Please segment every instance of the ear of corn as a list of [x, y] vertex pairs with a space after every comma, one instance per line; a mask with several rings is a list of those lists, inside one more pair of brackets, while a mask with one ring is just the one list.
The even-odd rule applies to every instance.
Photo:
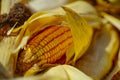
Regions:
[[[41, 69], [44, 65], [48, 64], [52, 64], [54, 63], [62, 57], [66, 52], [69, 47], [73, 42], [71, 33], [69, 27], [57, 26], [50, 26], [46, 28], [43, 31], [37, 35], [32, 39], [29, 41], [28, 42], [25, 50], [21, 53], [20, 53], [17, 64], [18, 65], [17, 68], [18, 71], [24, 73], [22, 72], [26, 72], [30, 67], [32, 72], [32, 69], [31, 67], [35, 64], [39, 66]], [[29, 71], [30, 73], [30, 70]]]
[[[48, 29], [47, 27], [51, 25], [55, 25], [60, 23], [59, 22], [62, 20], [61, 16], [58, 16], [50, 14], [50, 15], [43, 13], [37, 13], [34, 15], [27, 21], [26, 22], [21, 28], [21, 31], [16, 40], [14, 50], [14, 51], [12, 52], [17, 53], [19, 52], [20, 48], [22, 48], [27, 44], [28, 40], [31, 40], [32, 39], [37, 35], [43, 31], [47, 29]], [[55, 41], [57, 41], [57, 39], [52, 42], [53, 43], [48, 44], [44, 49], [44, 50], [39, 48], [42, 45], [46, 46], [45, 45], [44, 42], [48, 41], [48, 43], [52, 41], [52, 40], [48, 38], [50, 38], [52, 37], [46, 38], [44, 37], [43, 40], [40, 44], [38, 42], [40, 41], [37, 39], [36, 41], [34, 38], [33, 44], [33, 48], [35, 43], [38, 44], [37, 46], [39, 47], [35, 47], [38, 49], [34, 49], [36, 48], [32, 49], [35, 50], [40, 49], [35, 56], [32, 57], [29, 57], [32, 59], [27, 61], [29, 62], [29, 63], [24, 65], [25, 66], [28, 68], [29, 67], [29, 68], [33, 66], [30, 66], [31, 64], [33, 65], [34, 64], [40, 61], [35, 62], [36, 60], [34, 61], [34, 57], [36, 57], [36, 55], [39, 56], [39, 55], [41, 56], [41, 52], [46, 53], [45, 57], [46, 57], [50, 57], [46, 55], [48, 54], [49, 55], [50, 53], [48, 48], [51, 47], [51, 48], [55, 46], [55, 44], [59, 44], [60, 43], [53, 42]], [[67, 31], [66, 33], [65, 31], [65, 35], [60, 39], [59, 37], [58, 40], [60, 40], [64, 39], [63, 37], [65, 37], [67, 39], [65, 36], [70, 33], [70, 30], [67, 28], [66, 30], [66, 26], [65, 29], [63, 27], [60, 31], [62, 31], [64, 34], [64, 31], [68, 30]], [[54, 29], [53, 26], [51, 30], [50, 27], [49, 27], [49, 31], [47, 31], [51, 33], [56, 30], [58, 31], [58, 35], [60, 37], [59, 35], [62, 35], [62, 33], [59, 33], [59, 32], [56, 27], [57, 27], [57, 25]], [[33, 52], [28, 46], [27, 51], [24, 52], [23, 55], [26, 54], [26, 55], [30, 55], [32, 54], [31, 51]], [[58, 55], [52, 56], [56, 58], [56, 56], [57, 56], [58, 60], [60, 58], [59, 56], [62, 56], [65, 51], [68, 48], [64, 48], [63, 50], [64, 51], [60, 53], [63, 53], [58, 56]], [[52, 62], [54, 61], [54, 58], [53, 59], [51, 58], [50, 58], [46, 61]], [[39, 60], [42, 61], [38, 64], [42, 65], [46, 62], [47, 63], [44, 59], [44, 61]], [[57, 45], [58, 47], [57, 49], [56, 47], [55, 52], [56, 50], [56, 49], [60, 50], [59, 48], [62, 46], [60, 44], [59, 46]], [[51, 36], [53, 37], [54, 39], [57, 32]], [[71, 43], [70, 41], [66, 42], [68, 41], [65, 42], [67, 45], [65, 47], [70, 43]], [[30, 64], [30, 65], [27, 65], [31, 62], [29, 61], [33, 61], [33, 63]], [[50, 35], [48, 34], [50, 33], [46, 34], [47, 30], [45, 33], [45, 35]], [[26, 58], [23, 61], [24, 61], [28, 59], [25, 55]], [[47, 50], [48, 50], [48, 52], [43, 52]], [[20, 64], [22, 61], [22, 60], [20, 60]], [[39, 36], [41, 37], [41, 35], [39, 35], [38, 38], [39, 38]], [[44, 56], [41, 57], [43, 58], [44, 58]], [[44, 35], [42, 33], [43, 37]], [[37, 15], [39, 14], [40, 16]], [[63, 31], [61, 30], [63, 29]], [[68, 36], [70, 36], [69, 34]], [[34, 42], [35, 40], [36, 42]], [[64, 43], [64, 41], [62, 42]], [[45, 38], [45, 41], [44, 39]], [[39, 46], [38, 45], [41, 45]], [[53, 51], [54, 52], [54, 49]], [[58, 53], [56, 52], [55, 53]], [[18, 56], [19, 58], [19, 55]], [[25, 68], [24, 69], [25, 71]]]
[[[18, 40], [16, 45], [17, 49], [15, 50], [19, 50], [20, 47], [24, 47], [23, 51], [20, 51], [18, 58], [16, 70], [17, 74], [18, 72], [23, 75], [25, 73], [26, 76], [31, 75], [45, 68], [47, 64], [55, 64], [56, 61], [60, 59], [63, 55], [66, 55], [66, 63], [71, 62], [72, 57], [73, 59], [74, 64], [84, 53], [88, 47], [91, 41], [92, 35], [93, 32], [91, 27], [86, 23], [84, 19], [83, 19], [77, 14], [75, 12], [68, 8], [64, 8], [67, 14], [68, 14], [67, 18], [67, 22], [64, 17], [63, 19], [64, 16], [51, 14], [42, 13], [38, 13], [32, 16], [22, 27], [23, 28], [21, 31], [19, 37], [18, 35]], [[38, 66], [36, 69], [34, 66], [36, 65]], [[38, 15], [40, 14], [40, 16]], [[35, 69], [34, 71], [34, 67]], [[69, 26], [71, 27], [68, 27]]]
[[[60, 24], [63, 20], [62, 16], [50, 14], [38, 13], [30, 18], [23, 26], [23, 30], [22, 28], [19, 38], [18, 36], [19, 41], [20, 39], [24, 40], [24, 37], [28, 36], [28, 41], [24, 44], [27, 44], [23, 52], [22, 51], [18, 57], [17, 68], [16, 72], [25, 73], [25, 71], [27, 75], [34, 73], [33, 74], [40, 69], [44, 68], [46, 64], [53, 64], [58, 60], [65, 54], [67, 55], [66, 62], [67, 64], [72, 58], [74, 56], [73, 62], [75, 63], [75, 61], [81, 57], [86, 50], [90, 43], [92, 35], [92, 30], [82, 18], [71, 10], [70, 10], [66, 8], [65, 9], [68, 15], [67, 18], [68, 19], [67, 21], [69, 25], [66, 25], [71, 27], [61, 26], [55, 26], [53, 25]], [[38, 69], [38, 70], [33, 70], [32, 66], [36, 65], [41, 68]], [[23, 39], [20, 37], [24, 36]], [[78, 16], [78, 18], [74, 17], [77, 16]], [[21, 44], [20, 42], [18, 45]], [[40, 14], [40, 16], [37, 15]], [[75, 52], [75, 57], [74, 55]], [[72, 35], [71, 33], [72, 31]], [[73, 47], [74, 45], [74, 49]], [[54, 23], [55, 22], [57, 23]], [[50, 26], [51, 25], [53, 26]], [[34, 28], [35, 27], [37, 28]], [[26, 72], [27, 71], [29, 72]]]
[[92, 27], [90, 27], [86, 21], [81, 17], [79, 16], [81, 15], [79, 15], [69, 8], [65, 7], [62, 8], [65, 10], [66, 14], [66, 18], [71, 30], [73, 36], [74, 46], [75, 52], [75, 56], [73, 53], [71, 54], [68, 53], [67, 56], [67, 58], [72, 57], [74, 55], [73, 61], [75, 64], [76, 60], [77, 60], [82, 56], [89, 46], [90, 45], [93, 33], [93, 31]]

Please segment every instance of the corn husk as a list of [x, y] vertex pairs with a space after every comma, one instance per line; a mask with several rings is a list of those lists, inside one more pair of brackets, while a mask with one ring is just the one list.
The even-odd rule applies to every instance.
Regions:
[[99, 31], [95, 33], [95, 35], [92, 41], [92, 43], [88, 50], [87, 50], [85, 55], [83, 55], [83, 57], [77, 61], [79, 62], [76, 63], [76, 67], [78, 68], [85, 73], [90, 76], [94, 79], [96, 80], [100, 80], [104, 78], [109, 72], [112, 68], [113, 65], [114, 67], [113, 61], [115, 57], [116, 59], [116, 55], [119, 48], [119, 36], [117, 32], [111, 25], [111, 24], [106, 23], [102, 30], [102, 31], [99, 32]]
[[[100, 29], [101, 22], [101, 18], [98, 16], [97, 12], [93, 6], [89, 3], [87, 1], [79, 0], [80, 1], [76, 1], [70, 4], [64, 6], [67, 7], [68, 7], [72, 9], [83, 17], [88, 21], [91, 26], [92, 24], [92, 28], [93, 27], [96, 29]], [[65, 13], [65, 11], [61, 8], [60, 7], [52, 10], [47, 11], [50, 12], [57, 14], [64, 15]]]
[[19, 0], [1, 0], [1, 12], [0, 10], [1, 14], [3, 14], [7, 13], [8, 14], [10, 10], [10, 8], [12, 8], [15, 3], [19, 2]]
[[48, 71], [43, 74], [40, 74], [36, 76], [34, 76], [23, 78], [17, 78], [14, 80], [22, 80], [20, 79], [25, 80], [29, 80], [27, 79], [34, 80], [93, 80], [93, 79], [85, 74], [74, 67], [69, 65], [58, 65], [60, 66], [53, 67], [48, 70]]
[[108, 4], [106, 1], [102, 0], [98, 0], [96, 1], [100, 4], [104, 4], [111, 5], [114, 7], [118, 7], [119, 8], [120, 7], [119, 4], [120, 1], [118, 0], [108, 0], [109, 2]]
[[0, 79], [3, 79], [1, 80], [6, 79], [10, 79], [11, 77], [10, 73], [8, 73], [10, 72], [6, 70], [0, 62]]
[[120, 70], [120, 51], [119, 49], [118, 58], [117, 62], [112, 70], [106, 78], [105, 80], [119, 80], [120, 79], [119, 75], [120, 76], [119, 74]]
[[[47, 0], [44, 0], [44, 1], [40, 0], [40, 1], [30, 1], [28, 3], [26, 3], [28, 7], [33, 11], [34, 14], [35, 12], [39, 12], [39, 11], [46, 11], [50, 13], [58, 14], [57, 15], [60, 14], [60, 15], [65, 15], [65, 11], [60, 6], [62, 6], [65, 5], [66, 7], [68, 7], [74, 10], [73, 10], [82, 16], [95, 28], [99, 29], [101, 24], [101, 18], [98, 16], [97, 12], [95, 9], [90, 3], [88, 3], [87, 1], [83, 1], [81, 0], [81, 1], [74, 1], [74, 2], [70, 3], [68, 5], [67, 0], [64, 0], [63, 3], [61, 4], [62, 1], [59, 2], [59, 1], [55, 0], [55, 2], [53, 4], [53, 6], [56, 5], [57, 3], [61, 3], [59, 5], [57, 5], [58, 8], [55, 7], [51, 9], [49, 9], [50, 7], [49, 6], [45, 6], [46, 5], [50, 4], [47, 2]], [[44, 5], [39, 5], [39, 3], [41, 4], [42, 1], [44, 3]], [[25, 3], [25, 1], [22, 0], [20, 0], [21, 2]], [[45, 6], [44, 8], [43, 6]], [[56, 4], [55, 3], [56, 3]]]
[[[101, 24], [101, 19], [98, 15], [96, 10], [95, 9], [91, 4], [86, 1], [81, 0], [70, 3], [65, 5], [66, 4], [64, 3], [65, 1], [65, 0], [64, 1], [64, 2], [63, 2], [64, 4], [62, 4], [61, 4], [57, 7], [59, 8], [47, 9], [51, 7], [46, 8], [48, 7], [43, 7], [44, 5], [39, 5], [38, 3], [42, 1], [30, 1], [28, 4], [29, 7], [35, 12], [40, 11], [47, 11], [47, 12], [56, 14], [65, 15], [65, 12], [60, 6], [66, 5], [64, 6], [68, 7], [72, 9], [79, 14], [85, 18], [94, 28], [99, 29]], [[48, 2], [45, 2], [48, 0], [46, 0], [42, 2], [46, 4], [45, 5], [48, 5]], [[53, 5], [57, 5], [56, 4], [59, 3], [59, 0], [57, 3], [56, 2], [56, 0], [55, 1], [53, 4]], [[62, 1], [60, 1], [61, 3]], [[44, 8], [44, 10], [42, 9]], [[36, 3], [38, 4], [35, 4]], [[38, 8], [39, 7], [41, 8]]]
[[119, 31], [120, 29], [120, 20], [113, 16], [106, 13], [102, 13], [102, 16], [112, 24], [115, 26], [113, 27], [116, 27]]
[[15, 59], [14, 55], [16, 54], [12, 54], [14, 44], [16, 44], [14, 42], [16, 38], [17, 37], [5, 37], [0, 43], [0, 52], [1, 50], [0, 58], [0, 62], [7, 71], [10, 71], [8, 73], [12, 74], [10, 75], [13, 76], [14, 69], [15, 65], [14, 62], [15, 64], [14, 59]]
[[[64, 15], [58, 15], [51, 13], [37, 13], [32, 16], [31, 17], [31, 18], [27, 20], [29, 21], [25, 21], [27, 22], [22, 26], [21, 27], [21, 31], [16, 40], [16, 44], [14, 50], [15, 53], [18, 53], [21, 48], [25, 48], [24, 47], [27, 43], [27, 41], [33, 37], [34, 37], [34, 35], [48, 26], [55, 24], [53, 25], [57, 25], [56, 24], [66, 25], [70, 26], [71, 32], [73, 36], [74, 42], [74, 47], [73, 45], [74, 51], [75, 53], [72, 52], [71, 54], [68, 53], [66, 54], [67, 58], [67, 62], [65, 63], [69, 63], [70, 62], [75, 63], [76, 61], [77, 60], [82, 56], [89, 46], [91, 41], [93, 32], [93, 28], [89, 26], [87, 22], [76, 13], [72, 10], [68, 8], [64, 7], [65, 12], [69, 15], [67, 16], [66, 15], [66, 19]], [[42, 69], [37, 68], [33, 68], [34, 66], [27, 71], [25, 75], [31, 75], [41, 70]], [[71, 60], [73, 56], [74, 56], [73, 60]], [[87, 44], [82, 44], [85, 43]], [[30, 53], [25, 53], [28, 54]], [[35, 69], [37, 70], [32, 70]], [[67, 21], [66, 20], [67, 17]], [[83, 36], [84, 34], [84, 38]], [[64, 21], [64, 24], [63, 23]], [[37, 28], [34, 28], [35, 27]]]
[[75, 12], [70, 9], [66, 7], [63, 7], [63, 8], [66, 12], [67, 17], [66, 15], [67, 21], [69, 23], [73, 37], [74, 42], [74, 46], [75, 54], [72, 54], [72, 52], [70, 56], [70, 53], [66, 54], [70, 57], [66, 58], [68, 59], [73, 56], [74, 56], [73, 61], [73, 62], [77, 62], [75, 61], [78, 60], [84, 53], [88, 48], [91, 42], [92, 37], [93, 33], [93, 28], [89, 26], [87, 22], [81, 17], [79, 17], [81, 16], [75, 13]]
[[[87, 20], [90, 25], [96, 29], [100, 29], [101, 25], [101, 21], [102, 22], [100, 17], [98, 16], [97, 12], [93, 6], [87, 2], [85, 1], [76, 1], [65, 5], [65, 7], [68, 7], [72, 9], [77, 13], [79, 14]], [[32, 20], [33, 17], [37, 17], [38, 15], [46, 13], [46, 12], [57, 15], [59, 14], [60, 15], [65, 15], [65, 11], [60, 7], [57, 8], [49, 10], [45, 10], [44, 12], [40, 12], [43, 10], [39, 10], [34, 14], [33, 15], [35, 16], [31, 17]], [[18, 28], [17, 28], [12, 32], [16, 32], [22, 28], [20, 27]], [[37, 2], [36, 0], [35, 2]]]
[[120, 4], [119, 6], [120, 1], [118, 0], [106, 0], [108, 1], [100, 0], [96, 0], [97, 6], [97, 8], [99, 12], [104, 12], [102, 11], [112, 14], [118, 14], [119, 16], [120, 10]]
[[[47, 71], [43, 76], [51, 76], [60, 77], [64, 79], [65, 80], [69, 80], [67, 79], [72, 80], [92, 80], [92, 78], [91, 78], [85, 74], [74, 67], [69, 65], [60, 65], [55, 67], [54, 67]], [[61, 73], [65, 74], [63, 75], [65, 76], [60, 76]], [[62, 72], [59, 72], [60, 71]], [[54, 74], [55, 73], [57, 74]]]

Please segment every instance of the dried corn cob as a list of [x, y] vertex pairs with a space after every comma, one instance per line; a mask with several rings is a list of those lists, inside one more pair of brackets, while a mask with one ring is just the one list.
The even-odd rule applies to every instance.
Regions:
[[17, 64], [17, 72], [22, 73], [24, 73], [25, 72], [35, 64], [37, 64], [41, 69], [44, 65], [45, 64], [50, 64], [54, 63], [62, 57], [66, 52], [69, 47], [73, 42], [71, 32], [69, 27], [65, 27], [57, 25], [58, 26], [50, 26], [41, 31], [41, 32], [30, 40], [28, 42], [26, 47], [22, 53], [20, 53]]

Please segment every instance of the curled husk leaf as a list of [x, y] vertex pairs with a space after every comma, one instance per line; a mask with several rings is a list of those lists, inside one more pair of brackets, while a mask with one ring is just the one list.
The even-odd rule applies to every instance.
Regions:
[[[94, 80], [88, 76], [81, 71], [74, 67], [69, 65], [60, 65], [55, 67], [54, 67], [47, 71], [43, 76], [47, 76], [45, 77], [50, 76], [57, 77], [62, 79], [63, 80], [69, 80], [67, 79], [72, 80]], [[59, 75], [62, 74], [64, 75]], [[60, 71], [61, 71], [61, 72], [60, 73]], [[57, 74], [54, 74], [55, 73]]]
[[119, 50], [117, 62], [112, 70], [106, 78], [106, 80], [119, 80], [120, 78], [120, 48]]
[[[71, 52], [71, 57], [74, 56], [73, 61], [73, 62], [77, 62], [75, 61], [78, 60], [84, 53], [88, 48], [91, 42], [92, 37], [93, 33], [93, 28], [79, 15], [70, 9], [66, 7], [63, 7], [63, 8], [66, 12], [66, 16], [67, 14], [66, 18], [69, 25], [70, 26], [73, 37], [74, 42], [74, 46], [75, 54], [72, 54]], [[67, 55], [70, 56], [69, 52]], [[69, 59], [68, 57], [67, 59]]]
[[102, 16], [107, 20], [110, 22], [112, 22], [110, 23], [114, 25], [114, 27], [116, 27], [120, 32], [120, 20], [115, 17], [111, 15], [106, 13], [102, 13]]
[[117, 30], [113, 28], [111, 24], [107, 23], [106, 23], [102, 29], [103, 30], [99, 31], [96, 32], [92, 41], [92, 43], [89, 48], [83, 56], [84, 57], [82, 57], [77, 61], [76, 66], [78, 68], [85, 73], [90, 76], [94, 79], [96, 80], [100, 80], [104, 78], [110, 71], [112, 68], [112, 66], [114, 66], [113, 62], [116, 57], [118, 49], [119, 49], [119, 36]]
[[[23, 49], [23, 53], [20, 51], [19, 55], [20, 53], [21, 55], [22, 53], [24, 57], [19, 58], [19, 56], [18, 54], [18, 61], [17, 61], [19, 64], [19, 60], [23, 62], [25, 62], [25, 61], [30, 63], [33, 61], [31, 61], [34, 57], [35, 56], [32, 52], [31, 54], [32, 50], [29, 47], [29, 45], [27, 49], [28, 40], [29, 41], [35, 37], [36, 35], [41, 34], [40, 31], [44, 30], [50, 26], [56, 25], [60, 25], [64, 27], [66, 26], [70, 29], [73, 39], [73, 45], [69, 46], [65, 52], [66, 60], [66, 64], [69, 63], [74, 63], [82, 56], [89, 46], [92, 38], [93, 32], [93, 28], [89, 26], [87, 22], [78, 14], [71, 9], [67, 8], [68, 7], [63, 7], [66, 13], [66, 16], [62, 15], [58, 15], [51, 13], [46, 13], [40, 12], [33, 14], [23, 26], [21, 26], [21, 31], [16, 40], [16, 43], [14, 51], [16, 53], [18, 53], [20, 49]], [[40, 66], [36, 63], [32, 64], [32, 68], [31, 66], [27, 71], [27, 73], [25, 70], [25, 76], [27, 76], [35, 74], [35, 73], [40, 71], [47, 67], [49, 67], [48, 64], [50, 64], [45, 62], [45, 64], [41, 65], [43, 67], [38, 67]], [[54, 56], [53, 59], [57, 60], [60, 58], [56, 59]], [[19, 68], [26, 67], [27, 69], [27, 65]], [[24, 64], [26, 63], [20, 63], [20, 65]], [[72, 51], [68, 51], [72, 49]], [[18, 67], [17, 65], [16, 69]], [[44, 63], [44, 58], [43, 61]], [[56, 63], [51, 63], [54, 64]], [[37, 59], [36, 57], [35, 59]]]

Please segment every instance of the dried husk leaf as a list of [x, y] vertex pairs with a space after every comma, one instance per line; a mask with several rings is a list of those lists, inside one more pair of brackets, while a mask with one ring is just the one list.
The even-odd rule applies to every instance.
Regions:
[[[97, 13], [95, 9], [92, 5], [85, 1], [75, 1], [75, 2], [65, 5], [65, 7], [68, 7], [72, 9], [79, 14], [90, 14], [88, 13], [92, 14], [97, 15]], [[63, 8], [58, 7], [60, 8], [52, 9], [54, 10], [50, 10], [47, 12], [51, 12], [62, 15], [65, 15], [65, 12], [61, 9]], [[59, 12], [61, 13], [58, 13]]]
[[93, 79], [81, 71], [72, 66], [68, 65], [59, 65], [51, 68], [46, 72], [45, 73], [36, 75], [37, 76], [26, 77], [22, 78], [24, 77], [19, 78], [15, 78], [15, 80], [24, 80], [22, 79], [26, 80], [30, 79], [31, 80], [93, 80]]
[[[67, 59], [73, 58], [71, 57], [74, 56], [73, 61], [74, 64], [76, 61], [77, 60], [81, 57], [88, 48], [91, 42], [93, 33], [93, 29], [80, 15], [76, 13], [72, 10], [70, 8], [64, 7], [62, 8], [65, 10], [66, 14], [66, 18], [69, 25], [70, 26], [73, 37], [74, 43], [74, 47], [75, 53], [70, 53], [72, 54], [68, 53], [67, 55]], [[67, 61], [69, 61], [68, 59]]]
[[4, 37], [2, 41], [0, 43], [0, 52], [1, 50], [0, 58], [0, 62], [3, 66], [8, 72], [8, 74], [9, 72], [12, 78], [14, 72], [15, 66], [14, 62], [15, 64], [14, 58], [15, 60], [15, 54], [12, 53], [15, 42], [16, 37], [12, 36], [8, 37]]
[[2, 14], [9, 13], [10, 9], [11, 8], [12, 8], [15, 3], [20, 2], [17, 0], [1, 0], [1, 9], [0, 13]]
[[68, 79], [73, 80], [94, 80], [92, 78], [88, 76], [84, 73], [76, 68], [72, 66], [67, 65], [63, 65], [63, 67], [65, 70], [68, 76]]
[[[85, 18], [85, 21], [86, 19], [91, 26], [92, 24], [92, 28], [93, 27], [96, 29], [100, 29], [101, 21], [101, 19], [98, 15], [96, 10], [91, 4], [86, 1], [80, 0], [82, 1], [78, 0], [80, 1], [76, 1], [70, 4], [64, 6], [67, 7], [73, 10], [77, 13], [81, 15], [81, 16]], [[65, 15], [65, 11], [61, 8], [55, 8], [57, 9], [50, 10], [47, 12], [51, 12], [56, 14]]]
[[11, 77], [11, 76], [10, 72], [5, 69], [1, 63], [0, 64], [0, 79], [3, 79], [1, 80], [6, 79], [10, 79]]
[[114, 66], [114, 67], [110, 73], [108, 74], [110, 75], [107, 75], [105, 80], [119, 80], [120, 78], [120, 48], [119, 50], [117, 62]]
[[99, 12], [104, 12], [102, 11], [112, 14], [118, 14], [119, 16], [120, 10], [120, 4], [119, 6], [120, 1], [118, 0], [105, 0], [107, 1], [103, 0], [96, 0], [97, 4], [97, 8]]
[[98, 30], [97, 34], [96, 32], [94, 36], [95, 36], [92, 41], [93, 41], [91, 45], [87, 51], [86, 52], [81, 59], [80, 58], [76, 64], [77, 69], [78, 68], [85, 73], [90, 76], [94, 79], [96, 80], [100, 80], [104, 78], [111, 69], [113, 65], [113, 61], [117, 53], [119, 46], [119, 36], [117, 32], [110, 24], [106, 24], [107, 25], [102, 28], [102, 31], [99, 32]]
[[[58, 65], [60, 66], [53, 67], [44, 74], [43, 76], [47, 77], [52, 76], [53, 77], [57, 77], [63, 80], [93, 80], [93, 79], [85, 74], [81, 71], [74, 67], [69, 65]], [[57, 74], [54, 74], [55, 73]], [[61, 74], [63, 75], [60, 75]]]
[[[119, 0], [107, 0], [107, 1], [104, 1], [104, 0], [97, 0], [97, 3], [102, 5], [106, 5], [106, 6], [111, 7], [115, 9], [117, 8], [119, 9], [120, 8], [120, 5], [119, 4], [120, 2]], [[108, 1], [108, 2], [107, 1]]]
[[112, 22], [110, 23], [114, 25], [114, 27], [116, 27], [120, 32], [120, 20], [115, 17], [111, 15], [106, 13], [102, 13], [102, 16], [107, 20], [110, 22]]

